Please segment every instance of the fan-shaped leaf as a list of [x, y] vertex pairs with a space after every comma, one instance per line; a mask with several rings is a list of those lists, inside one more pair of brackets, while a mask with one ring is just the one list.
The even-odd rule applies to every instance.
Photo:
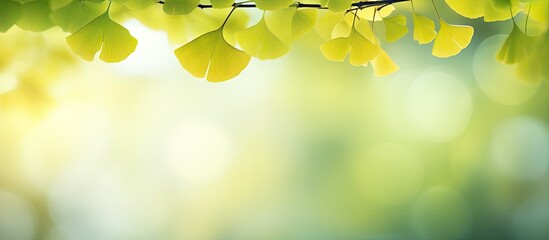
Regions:
[[528, 36], [522, 32], [516, 24], [515, 24], [512, 31], [504, 43], [502, 47], [497, 56], [498, 60], [502, 61], [508, 64], [512, 64], [517, 63], [527, 58], [532, 53], [534, 41], [534, 38]]
[[259, 9], [266, 10], [275, 10], [285, 8], [287, 8], [294, 3], [294, 0], [254, 0], [254, 1]]
[[0, 22], [0, 32], [4, 32], [10, 29], [12, 25], [16, 23], [18, 20], [21, 14], [21, 3], [8, 0], [4, 0], [6, 1], [0, 1], [0, 16], [2, 16], [2, 20]]
[[37, 0], [35, 1], [26, 2], [21, 5], [21, 15], [16, 23], [21, 29], [31, 31], [38, 32], [43, 31], [53, 26], [53, 24], [50, 19], [49, 15], [51, 11], [47, 0]]
[[100, 15], [105, 11], [106, 5], [93, 3], [88, 0], [76, 0], [69, 4], [54, 11], [50, 14], [50, 18], [54, 24], [58, 25], [62, 29], [67, 32], [73, 32], [81, 28], [92, 20]]
[[352, 1], [350, 0], [319, 0], [319, 3], [323, 6], [327, 7], [330, 10], [336, 12], [341, 12], [346, 10], [349, 9], [352, 3]]
[[317, 19], [318, 13], [317, 9], [300, 9], [293, 7], [292, 7], [269, 12], [265, 17], [265, 22], [269, 29], [279, 38], [284, 42], [288, 44], [303, 36], [314, 28]]
[[386, 32], [386, 38], [388, 42], [394, 42], [403, 37], [408, 31], [408, 29], [406, 25], [407, 24], [407, 20], [405, 16], [401, 15], [398, 16], [385, 18], [383, 20], [385, 26]]
[[223, 38], [223, 27], [203, 35], [175, 50], [175, 54], [183, 68], [196, 77], [202, 78], [207, 75], [206, 80], [213, 82], [220, 82], [228, 80], [237, 76], [248, 64], [250, 60], [250, 56], [244, 52], [233, 47]]
[[210, 0], [211, 3], [214, 8], [227, 8], [232, 6], [235, 2], [234, 0]]
[[438, 57], [445, 58], [453, 56], [459, 53], [469, 45], [472, 39], [474, 33], [474, 29], [470, 26], [458, 25], [452, 25], [448, 24], [442, 20], [440, 20], [440, 29], [434, 43], [432, 54]]
[[359, 66], [363, 65], [372, 60], [380, 53], [381, 48], [367, 39], [358, 32], [353, 28], [349, 36], [345, 38], [342, 37], [333, 39], [327, 42], [320, 47], [323, 54], [328, 60], [340, 62], [344, 61], [345, 57], [349, 54], [349, 63], [355, 66]]
[[336, 25], [343, 21], [344, 17], [343, 13], [334, 13], [328, 12], [320, 18], [315, 28], [321, 37], [327, 40], [332, 39], [332, 33]]
[[372, 62], [372, 63], [374, 70], [374, 76], [379, 77], [381, 77], [389, 75], [399, 70], [400, 69], [398, 65], [394, 63], [394, 62], [389, 56], [382, 48], [378, 56], [376, 56]]
[[92, 61], [99, 50], [101, 50], [100, 59], [106, 62], [118, 62], [127, 58], [135, 49], [137, 44], [137, 40], [131, 36], [128, 30], [119, 24], [111, 20], [107, 12], [106, 12], [66, 38], [66, 40], [70, 48], [78, 55], [88, 61]]
[[425, 44], [429, 43], [434, 40], [437, 34], [435, 28], [434, 21], [429, 18], [415, 13], [413, 14], [414, 28], [414, 35], [413, 33], [414, 40], [418, 41], [419, 44]]
[[242, 31], [236, 33], [236, 38], [239, 44], [245, 52], [253, 56], [263, 60], [268, 59], [274, 59], [280, 57], [284, 55], [289, 51], [289, 47], [270, 31], [265, 23], [264, 17], [262, 18], [259, 23], [249, 28]]
[[200, 1], [201, 0], [166, 0], [163, 6], [163, 11], [168, 14], [171, 15], [184, 15], [189, 13], [196, 9]]
[[[506, 20], [512, 17], [511, 13], [509, 9], [512, 7], [512, 12], [516, 13], [520, 11], [519, 4], [518, 0], [445, 0], [448, 5], [455, 11], [461, 15], [473, 19], [483, 17], [485, 21], [489, 22]], [[510, 4], [510, 6], [506, 6], [506, 4]]]

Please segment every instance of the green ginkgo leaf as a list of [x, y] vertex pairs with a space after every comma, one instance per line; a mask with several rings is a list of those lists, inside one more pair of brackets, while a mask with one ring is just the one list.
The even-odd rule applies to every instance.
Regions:
[[189, 13], [196, 9], [200, 1], [201, 0], [166, 0], [163, 6], [163, 11], [168, 14], [171, 15], [184, 15]]
[[420, 44], [425, 44], [429, 43], [433, 41], [437, 35], [435, 28], [434, 22], [430, 18], [414, 13], [413, 14], [414, 30], [413, 37], [415, 41], [416, 41]]
[[483, 17], [486, 22], [502, 21], [512, 18], [511, 12], [516, 13], [520, 11], [519, 4], [518, 0], [445, 0], [448, 5], [455, 11], [461, 15], [473, 19]]
[[381, 77], [389, 75], [399, 70], [400, 68], [389, 56], [382, 48], [380, 52], [374, 59], [373, 58], [372, 64], [374, 71], [374, 76], [377, 77]]
[[18, 21], [21, 14], [21, 4], [18, 2], [16, 2], [8, 0], [4, 0], [0, 1], [0, 15], [2, 19], [0, 21], [0, 32], [5, 32], [8, 30]]
[[504, 62], [508, 64], [512, 64], [517, 63], [526, 59], [532, 53], [534, 42], [534, 38], [528, 36], [520, 30], [518, 26], [515, 24], [512, 31], [504, 43], [497, 56], [497, 59]]
[[235, 2], [234, 0], [210, 0], [211, 3], [214, 8], [227, 8], [232, 6]]
[[135, 49], [137, 45], [137, 40], [132, 36], [130, 34], [128, 30], [119, 24], [111, 20], [107, 11], [83, 27], [66, 38], [67, 43], [73, 51], [87, 61], [92, 61], [98, 51], [101, 51], [99, 58], [106, 62], [118, 62], [127, 58]]
[[389, 42], [395, 42], [404, 36], [408, 31], [408, 29], [406, 25], [407, 24], [407, 20], [405, 16], [401, 15], [398, 16], [385, 18], [383, 18], [383, 20], [386, 31], [386, 40]]
[[245, 52], [252, 56], [256, 57], [262, 60], [269, 59], [273, 59], [278, 58], [286, 54], [289, 50], [289, 46], [283, 42], [275, 35], [269, 30], [265, 22], [265, 18], [262, 18], [259, 23], [249, 28], [242, 31], [236, 33], [236, 38], [239, 44]]
[[294, 0], [254, 0], [254, 1], [259, 9], [266, 10], [275, 10], [285, 8], [287, 8], [294, 3]]
[[319, 3], [323, 6], [327, 7], [330, 10], [336, 12], [341, 12], [349, 9], [352, 3], [352, 0], [319, 0]]
[[37, 0], [35, 1], [26, 2], [21, 5], [21, 15], [16, 23], [21, 29], [36, 32], [40, 32], [50, 28], [50, 27], [54, 26], [49, 17], [51, 11], [50, 9], [48, 0]]
[[220, 28], [199, 37], [177, 49], [174, 52], [183, 68], [184, 68], [195, 77], [202, 78], [205, 76], [208, 81], [215, 82], [220, 82], [228, 80], [235, 77], [240, 74], [243, 69], [247, 66], [251, 58], [248, 54], [231, 46], [224, 38], [223, 33], [223, 27]]
[[123, 0], [128, 8], [132, 10], [141, 10], [153, 5], [159, 1], [157, 0]]
[[279, 38], [284, 42], [288, 44], [296, 40], [312, 30], [314, 28], [317, 18], [319, 12], [315, 9], [300, 9], [292, 7], [269, 12], [265, 17], [265, 22], [269, 29]]
[[67, 32], [73, 32], [81, 28], [92, 20], [100, 15], [105, 11], [106, 4], [101, 4], [93, 3], [88, 0], [76, 0], [71, 3], [65, 6], [54, 11], [50, 14], [50, 18], [53, 23], [59, 26], [63, 30]]
[[335, 27], [343, 21], [344, 21], [344, 17], [343, 13], [335, 13], [329, 12], [320, 17], [320, 18], [317, 23], [315, 28], [321, 37], [327, 40], [332, 39], [333, 32]]
[[433, 47], [432, 54], [435, 56], [442, 58], [446, 58], [457, 55], [459, 53], [469, 45], [472, 39], [474, 33], [474, 29], [470, 26], [460, 25], [451, 25], [440, 19], [440, 28], [435, 40]]
[[372, 60], [380, 53], [381, 49], [379, 46], [373, 43], [362, 35], [354, 28], [353, 29], [348, 37], [341, 37], [333, 39], [320, 46], [323, 55], [329, 60], [339, 62], [343, 62], [349, 53], [349, 64], [356, 66], [361, 66], [367, 63]]

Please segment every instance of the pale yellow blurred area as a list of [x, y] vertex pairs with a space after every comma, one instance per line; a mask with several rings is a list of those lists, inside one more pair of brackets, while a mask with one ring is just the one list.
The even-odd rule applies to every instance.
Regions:
[[136, 52], [121, 63], [84, 62], [71, 53], [65, 43], [66, 34], [55, 28], [39, 34], [23, 32], [15, 28], [0, 36], [0, 233], [0, 239], [96, 240], [147, 239], [251, 239], [455, 239], [480, 238], [499, 229], [512, 229], [499, 235], [515, 233], [518, 239], [543, 239], [548, 236], [543, 224], [528, 224], [537, 214], [532, 208], [541, 209], [541, 222], [545, 221], [547, 190], [537, 185], [548, 180], [549, 152], [547, 92], [546, 86], [517, 84], [507, 74], [502, 86], [494, 83], [507, 66], [489, 62], [490, 68], [472, 67], [471, 62], [485, 60], [495, 46], [492, 38], [481, 44], [480, 40], [458, 57], [443, 61], [430, 56], [430, 49], [414, 45], [410, 35], [388, 50], [403, 70], [386, 78], [374, 78], [370, 68], [358, 68], [325, 60], [317, 47], [324, 41], [314, 31], [295, 44], [288, 55], [273, 61], [253, 60], [240, 76], [230, 81], [216, 84], [194, 78], [180, 67], [172, 51], [197, 32], [181, 23], [204, 17], [199, 12], [178, 20], [181, 32], [169, 28], [170, 35], [160, 30], [166, 18], [153, 15], [146, 23], [128, 19], [124, 24], [139, 41]]

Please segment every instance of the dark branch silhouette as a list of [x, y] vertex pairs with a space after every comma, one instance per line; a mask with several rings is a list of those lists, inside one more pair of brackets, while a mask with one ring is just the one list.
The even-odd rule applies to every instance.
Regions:
[[[411, 0], [366, 0], [364, 1], [356, 2], [351, 5], [351, 9], [362, 9], [372, 7], [382, 7], [396, 3], [409, 1]], [[323, 6], [319, 4], [311, 4], [296, 2], [288, 7], [305, 8], [326, 9], [328, 8]], [[232, 6], [235, 8], [257, 8], [256, 3], [234, 3]], [[213, 8], [213, 6], [209, 4], [198, 4], [197, 8], [204, 9]], [[160, 1], [157, 3], [163, 4], [166, 2]]]

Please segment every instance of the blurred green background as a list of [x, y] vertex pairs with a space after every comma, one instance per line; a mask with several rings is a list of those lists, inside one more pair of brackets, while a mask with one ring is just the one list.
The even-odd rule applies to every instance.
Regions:
[[[474, 25], [476, 32], [472, 44], [459, 55], [448, 60], [431, 57], [431, 46], [418, 46], [409, 34], [397, 43], [383, 45], [402, 70], [385, 78], [374, 78], [370, 68], [358, 68], [325, 60], [317, 47], [324, 41], [313, 31], [294, 45], [286, 57], [271, 61], [253, 60], [240, 76], [228, 82], [214, 84], [192, 77], [180, 67], [173, 53], [177, 45], [169, 42], [166, 33], [145, 27], [135, 19], [123, 23], [140, 42], [135, 53], [122, 63], [83, 62], [72, 54], [65, 43], [65, 34], [55, 27], [43, 33], [24, 32], [14, 27], [0, 37], [0, 240], [36, 239], [114, 240], [129, 239], [255, 239], [388, 239], [549, 239], [549, 90], [544, 82], [536, 84], [522, 82], [515, 77], [513, 67], [496, 61], [495, 55], [512, 26], [511, 22], [493, 23], [464, 19], [441, 5], [446, 21]], [[410, 16], [408, 6], [396, 8]]]

